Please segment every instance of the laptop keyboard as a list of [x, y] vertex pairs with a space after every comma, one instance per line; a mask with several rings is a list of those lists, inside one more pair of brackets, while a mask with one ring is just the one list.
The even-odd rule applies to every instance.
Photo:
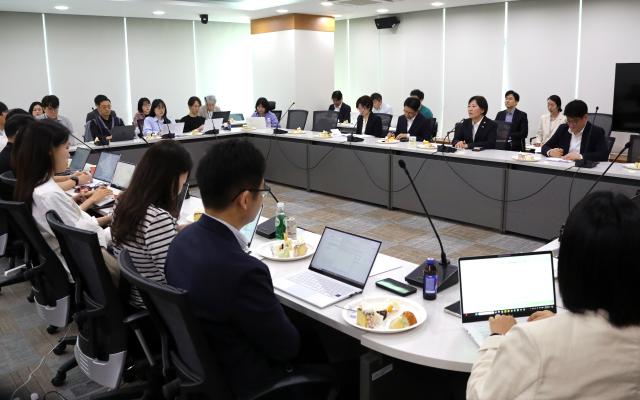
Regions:
[[343, 297], [353, 293], [354, 288], [333, 279], [307, 270], [306, 271], [288, 278], [288, 280], [329, 297]]

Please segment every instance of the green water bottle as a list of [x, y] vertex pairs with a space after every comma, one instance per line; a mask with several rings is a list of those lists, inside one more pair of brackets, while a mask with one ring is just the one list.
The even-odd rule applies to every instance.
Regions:
[[286, 228], [286, 221], [285, 204], [282, 202], [277, 202], [277, 211], [275, 221], [275, 238], [279, 240], [283, 240], [285, 236]]

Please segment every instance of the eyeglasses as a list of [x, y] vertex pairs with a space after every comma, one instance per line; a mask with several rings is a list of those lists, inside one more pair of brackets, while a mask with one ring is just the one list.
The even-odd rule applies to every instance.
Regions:
[[245, 191], [248, 191], [252, 193], [261, 193], [261, 194], [263, 198], [269, 193], [271, 193], [271, 188], [266, 184], [265, 184], [263, 189], [243, 189], [233, 198], [234, 200], [241, 194]]

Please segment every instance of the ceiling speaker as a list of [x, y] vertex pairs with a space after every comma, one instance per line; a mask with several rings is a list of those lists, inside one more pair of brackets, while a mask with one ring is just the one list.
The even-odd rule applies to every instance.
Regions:
[[377, 29], [388, 29], [395, 28], [399, 25], [400, 21], [396, 16], [389, 16], [391, 17], [387, 17], [379, 18], [375, 19], [375, 22]]

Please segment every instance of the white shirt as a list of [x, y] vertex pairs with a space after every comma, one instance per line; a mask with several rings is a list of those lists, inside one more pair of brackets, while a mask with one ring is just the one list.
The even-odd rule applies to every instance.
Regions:
[[365, 134], [366, 130], [366, 128], [368, 121], [368, 117], [366, 120], [363, 116], [362, 121], [363, 121], [362, 126], [361, 134]]
[[247, 247], [247, 243], [245, 238], [240, 232], [240, 231], [230, 224], [223, 220], [209, 215], [205, 213], [202, 214], [224, 225], [225, 226], [233, 233], [241, 247], [241, 248], [246, 249]]
[[4, 130], [0, 130], [0, 152], [5, 147], [8, 141]]
[[473, 140], [475, 143], [475, 138], [477, 131], [478, 130], [481, 123], [484, 118], [484, 117], [477, 122], [478, 123], [473, 123], [473, 121], [472, 120], [473, 129], [472, 134]]
[[547, 142], [555, 132], [560, 125], [566, 122], [566, 116], [563, 114], [558, 114], [555, 120], [552, 121], [550, 113], [546, 113], [540, 117], [540, 122], [538, 130], [534, 142], [537, 143], [543, 144]]
[[407, 118], [407, 132], [406, 132], [409, 136], [409, 132], [412, 125], [415, 119], [415, 115], [414, 118], [410, 119]]
[[640, 326], [617, 328], [611, 325], [603, 315], [591, 312], [580, 314], [566, 312], [543, 320], [515, 325], [506, 336], [490, 336], [478, 351], [478, 357], [473, 366], [468, 382], [466, 395], [468, 400], [478, 400], [482, 399], [503, 400], [602, 399], [640, 399], [640, 362], [638, 358], [640, 350]]
[[379, 109], [376, 109], [375, 106], [372, 110], [373, 113], [381, 113], [393, 115], [392, 108], [392, 107], [385, 103], [381, 103], [381, 105]]
[[571, 133], [571, 139], [569, 148], [568, 153], [575, 153], [580, 154], [581, 144], [584, 128], [579, 132], [580, 133], [574, 134], [569, 128], [569, 133]]
[[35, 188], [33, 194], [33, 198], [32, 215], [36, 222], [40, 232], [49, 246], [57, 255], [66, 269], [66, 263], [61, 253], [60, 246], [46, 219], [46, 213], [51, 210], [55, 210], [66, 225], [93, 232], [96, 232], [101, 246], [106, 248], [110, 240], [110, 228], [104, 229], [98, 224], [96, 219], [80, 209], [73, 199], [65, 193], [52, 178], [43, 184]]

